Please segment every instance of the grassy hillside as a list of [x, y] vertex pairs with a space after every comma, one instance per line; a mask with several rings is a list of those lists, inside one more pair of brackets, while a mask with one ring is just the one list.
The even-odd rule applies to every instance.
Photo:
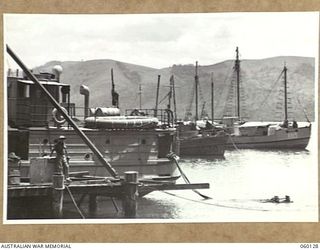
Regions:
[[[192, 90], [194, 86], [194, 79], [195, 69], [194, 65], [175, 65], [169, 68], [157, 69], [110, 60], [94, 60], [78, 62], [50, 62], [38, 69], [42, 71], [50, 71], [54, 65], [61, 64], [64, 69], [61, 79], [62, 82], [71, 84], [71, 100], [79, 106], [83, 106], [83, 97], [79, 93], [80, 84], [86, 84], [90, 89], [90, 106], [94, 107], [105, 106], [111, 106], [111, 69], [113, 67], [116, 90], [120, 95], [120, 107], [123, 111], [127, 108], [137, 108], [139, 104], [138, 92], [140, 83], [142, 87], [142, 108], [154, 108], [157, 82], [157, 76], [161, 74], [160, 100], [168, 93], [170, 76], [174, 75], [176, 90], [177, 111], [179, 118], [184, 118], [185, 112], [190, 103]], [[291, 100], [289, 116], [299, 121], [306, 121], [301, 105], [305, 108], [309, 119], [314, 120], [315, 90], [314, 76], [315, 68], [315, 58], [297, 57], [277, 57], [258, 60], [241, 60], [241, 104], [243, 108], [240, 112], [250, 120], [277, 120], [282, 119], [283, 94], [279, 91], [284, 88], [282, 78], [276, 83], [285, 63], [288, 69], [288, 87]], [[199, 95], [200, 113], [203, 102], [207, 102], [205, 106], [207, 113], [211, 115], [211, 76], [212, 72], [215, 86], [215, 118], [221, 118], [224, 113], [231, 82], [234, 62], [230, 60], [216, 64], [199, 66], [200, 95]], [[164, 108], [168, 101], [164, 101], [160, 106]], [[300, 100], [300, 105], [297, 98]]]

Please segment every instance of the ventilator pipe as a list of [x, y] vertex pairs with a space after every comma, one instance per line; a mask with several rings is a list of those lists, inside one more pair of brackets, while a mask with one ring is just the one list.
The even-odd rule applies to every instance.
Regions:
[[84, 108], [84, 118], [87, 118], [89, 115], [89, 96], [90, 92], [88, 87], [85, 85], [81, 85], [80, 88], [80, 93], [82, 96], [83, 94], [85, 99], [84, 103], [85, 101]]
[[57, 80], [57, 82], [60, 82], [60, 75], [62, 74], [63, 70], [62, 66], [60, 65], [55, 65], [52, 70]]

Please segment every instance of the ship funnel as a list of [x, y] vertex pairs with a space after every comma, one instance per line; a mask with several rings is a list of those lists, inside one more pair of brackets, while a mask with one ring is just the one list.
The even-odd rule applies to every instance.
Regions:
[[63, 70], [62, 66], [60, 65], [55, 65], [52, 70], [56, 77], [58, 82], [60, 82], [60, 75], [62, 74]]
[[80, 93], [82, 96], [83, 94], [85, 99], [84, 110], [84, 118], [87, 118], [89, 115], [89, 96], [90, 92], [89, 88], [85, 85], [81, 85], [80, 88]]

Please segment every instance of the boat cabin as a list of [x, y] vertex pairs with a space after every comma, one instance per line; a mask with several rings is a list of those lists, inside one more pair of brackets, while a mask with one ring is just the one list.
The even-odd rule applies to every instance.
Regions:
[[[51, 119], [52, 121], [52, 113], [53, 107], [49, 100], [35, 84], [25, 76], [21, 77], [17, 74], [14, 76], [8, 74], [7, 83], [8, 109], [8, 123], [10, 127], [37, 127], [46, 126]], [[58, 80], [54, 74], [48, 73], [41, 73], [35, 75], [41, 83], [54, 98], [58, 102], [63, 106], [67, 108], [71, 111], [70, 97], [70, 85], [58, 82]]]

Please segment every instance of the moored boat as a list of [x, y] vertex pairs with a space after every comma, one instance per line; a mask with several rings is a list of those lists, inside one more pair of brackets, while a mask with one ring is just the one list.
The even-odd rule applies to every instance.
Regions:
[[[174, 181], [180, 176], [177, 170], [175, 162], [167, 158], [168, 154], [175, 150], [176, 134], [175, 128], [165, 120], [161, 121], [161, 129], [158, 125], [159, 119], [151, 117], [121, 116], [118, 107], [118, 95], [112, 88], [112, 107], [89, 109], [89, 88], [82, 86], [79, 93], [85, 96], [85, 107], [79, 108], [70, 102], [70, 85], [59, 82], [61, 69], [56, 66], [54, 73], [41, 73], [36, 75], [39, 82], [60, 105], [64, 108], [72, 120], [78, 125], [80, 130], [89, 138], [101, 154], [105, 161], [109, 162], [121, 177], [125, 171], [138, 171], [141, 179], [150, 179]], [[35, 83], [17, 72], [10, 72], [7, 77], [8, 99], [8, 152], [13, 152], [21, 158], [21, 179], [28, 179], [30, 175], [30, 169], [31, 159], [50, 155], [55, 139], [65, 135], [69, 161], [70, 171], [88, 171], [90, 175], [109, 175], [99, 158], [86, 143], [73, 127], [70, 127], [48, 99], [45, 93], [38, 88]]]
[[311, 130], [311, 124], [306, 125], [302, 125], [297, 128], [292, 121], [287, 127], [283, 127], [281, 123], [267, 123], [247, 122], [234, 128], [236, 132], [231, 135], [228, 139], [226, 146], [230, 149], [236, 148], [257, 149], [305, 149], [309, 142]]
[[226, 146], [229, 149], [241, 148], [258, 149], [305, 149], [308, 145], [311, 133], [311, 124], [307, 118], [308, 124], [301, 122], [297, 122], [293, 120], [289, 122], [288, 115], [287, 78], [287, 68], [285, 65], [282, 71], [284, 87], [283, 91], [284, 95], [284, 117], [283, 122], [254, 122], [242, 121], [240, 111], [240, 64], [238, 46], [236, 52], [236, 57], [234, 69], [236, 74], [237, 101], [235, 117], [224, 117], [222, 123], [226, 126], [226, 131], [230, 134]]
[[[211, 124], [207, 119], [204, 123], [204, 125], [201, 129], [197, 126], [200, 122], [198, 115], [198, 91], [199, 85], [198, 66], [198, 62], [196, 62], [195, 79], [194, 93], [195, 95], [195, 121], [191, 122], [180, 122], [178, 126], [180, 146], [180, 154], [183, 156], [191, 155], [206, 156], [223, 157], [225, 152], [225, 145], [228, 138], [226, 134], [223, 130], [219, 129], [214, 126], [214, 114], [213, 109], [214, 104], [213, 99], [214, 97], [213, 80], [212, 78], [211, 93], [211, 112], [212, 120]], [[187, 110], [188, 116], [191, 114], [191, 110]]]
[[222, 131], [212, 129], [208, 130], [197, 130], [196, 125], [191, 123], [192, 124], [183, 124], [178, 126], [180, 147], [180, 155], [183, 156], [206, 156], [223, 157], [225, 150], [225, 145], [228, 139], [225, 133]]

